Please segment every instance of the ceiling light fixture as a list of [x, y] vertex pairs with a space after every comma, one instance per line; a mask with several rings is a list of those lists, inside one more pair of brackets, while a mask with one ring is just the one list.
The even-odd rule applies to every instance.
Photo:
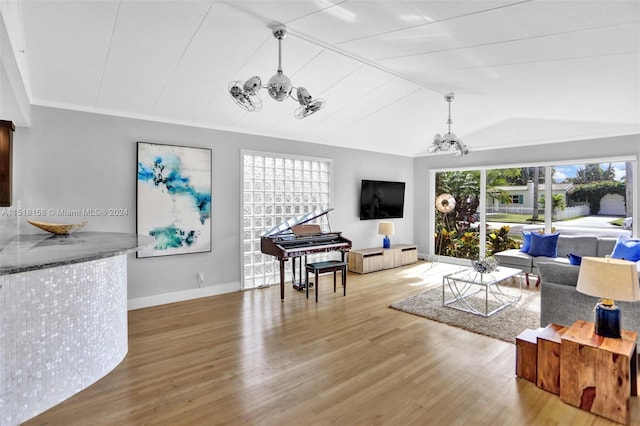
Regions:
[[[273, 35], [278, 41], [278, 66], [277, 73], [270, 78], [266, 86], [262, 86], [262, 79], [258, 76], [254, 76], [246, 81], [233, 81], [228, 85], [229, 92], [232, 98], [239, 106], [247, 111], [260, 111], [262, 108], [262, 101], [259, 92], [260, 88], [266, 88], [272, 99], [280, 102], [289, 97], [296, 99], [301, 106], [293, 113], [296, 118], [301, 119], [311, 115], [323, 108], [325, 104], [325, 99], [313, 99], [309, 92], [303, 87], [293, 87], [290, 79], [282, 72], [282, 41], [287, 35], [287, 30], [285, 26], [275, 26], [272, 31]], [[291, 93], [295, 90], [295, 96]]]
[[443, 136], [438, 133], [434, 136], [433, 142], [428, 151], [432, 153], [443, 151], [447, 151], [452, 148], [456, 150], [453, 156], [459, 157], [469, 153], [469, 149], [455, 134], [451, 133], [451, 126], [452, 122], [451, 115], [451, 103], [455, 98], [453, 93], [447, 93], [444, 98], [448, 103], [449, 114], [447, 122], [448, 126], [448, 132]]

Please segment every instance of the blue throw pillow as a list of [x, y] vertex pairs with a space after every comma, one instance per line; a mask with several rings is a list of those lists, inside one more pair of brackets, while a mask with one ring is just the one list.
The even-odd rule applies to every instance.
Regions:
[[528, 254], [532, 256], [543, 256], [547, 257], [556, 258], [557, 256], [557, 245], [559, 233], [547, 234], [541, 234], [534, 231], [531, 235], [531, 245]]
[[616, 258], [636, 262], [640, 260], [640, 240], [636, 239], [629, 238], [621, 236], [618, 239], [611, 255], [612, 258]]
[[523, 244], [520, 250], [520, 251], [524, 253], [528, 253], [530, 249], [531, 239], [531, 232], [522, 230], [523, 240]]
[[568, 254], [567, 255], [568, 259], [571, 265], [580, 265], [582, 257], [578, 255], [570, 253]]

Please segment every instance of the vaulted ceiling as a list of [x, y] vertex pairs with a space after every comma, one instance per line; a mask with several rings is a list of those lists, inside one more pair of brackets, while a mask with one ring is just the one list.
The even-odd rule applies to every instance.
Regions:
[[[451, 105], [452, 130], [473, 150], [640, 133], [640, 1], [530, 0], [365, 1], [361, 0], [231, 1], [133, 1], [129, 0], [71, 1], [4, 0], [0, 7], [29, 103], [248, 133], [411, 156], [424, 155], [435, 134], [447, 132], [447, 106], [443, 95], [454, 91], [455, 99]], [[299, 104], [292, 99], [277, 103], [262, 89], [263, 110], [248, 113], [235, 105], [228, 92], [228, 82], [260, 75], [264, 85], [278, 68], [278, 43], [270, 30], [276, 25], [285, 24], [290, 34], [282, 42], [282, 68], [295, 87], [304, 86], [313, 96], [326, 99], [326, 108], [300, 121], [293, 116]]]

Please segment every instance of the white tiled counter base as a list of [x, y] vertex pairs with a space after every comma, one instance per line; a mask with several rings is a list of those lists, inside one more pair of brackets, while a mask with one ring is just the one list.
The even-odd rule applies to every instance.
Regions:
[[29, 419], [84, 389], [114, 369], [124, 358], [128, 350], [127, 331], [127, 271], [126, 254], [107, 258], [26, 272], [0, 276], [0, 426], [13, 426]]

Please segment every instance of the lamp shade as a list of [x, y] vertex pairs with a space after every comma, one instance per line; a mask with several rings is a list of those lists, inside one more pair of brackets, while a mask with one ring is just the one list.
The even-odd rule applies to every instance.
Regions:
[[378, 233], [381, 235], [394, 235], [394, 224], [391, 222], [380, 222], [379, 225]]
[[606, 299], [631, 302], [640, 300], [640, 289], [637, 265], [633, 262], [614, 258], [588, 257], [583, 257], [581, 263], [577, 285], [576, 289], [581, 293]]

